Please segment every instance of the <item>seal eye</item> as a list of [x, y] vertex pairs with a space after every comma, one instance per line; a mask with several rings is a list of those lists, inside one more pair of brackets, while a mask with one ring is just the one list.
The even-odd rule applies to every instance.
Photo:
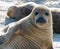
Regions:
[[45, 12], [45, 15], [48, 16], [50, 14], [47, 12]]
[[35, 15], [38, 15], [40, 13], [37, 11], [36, 10]]

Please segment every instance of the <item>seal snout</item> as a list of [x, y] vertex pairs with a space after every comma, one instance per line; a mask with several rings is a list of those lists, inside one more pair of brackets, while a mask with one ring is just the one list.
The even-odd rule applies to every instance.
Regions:
[[45, 17], [40, 17], [35, 21], [38, 23], [45, 23], [47, 21], [43, 18]]

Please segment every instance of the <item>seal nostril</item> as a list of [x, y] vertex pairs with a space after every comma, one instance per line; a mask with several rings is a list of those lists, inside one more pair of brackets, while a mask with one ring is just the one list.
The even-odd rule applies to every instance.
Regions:
[[36, 22], [45, 23], [47, 21], [43, 18], [45, 17], [39, 17], [36, 21]]

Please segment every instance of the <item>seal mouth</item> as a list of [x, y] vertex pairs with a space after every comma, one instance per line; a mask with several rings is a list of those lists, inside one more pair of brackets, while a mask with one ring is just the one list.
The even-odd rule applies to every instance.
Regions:
[[36, 23], [46, 23], [46, 19], [45, 21], [44, 17], [39, 17], [36, 21]]

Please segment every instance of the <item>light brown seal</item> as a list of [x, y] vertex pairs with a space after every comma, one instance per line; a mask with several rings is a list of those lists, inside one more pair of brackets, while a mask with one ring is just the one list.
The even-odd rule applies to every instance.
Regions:
[[[34, 7], [34, 9], [32, 11], [31, 14], [28, 15], [29, 15], [18, 21], [10, 24], [5, 29], [4, 31], [7, 33], [4, 36], [1, 37], [4, 37], [5, 42], [1, 43], [1, 49], [53, 49], [53, 47], [52, 47], [52, 41], [53, 39], [52, 39], [52, 35], [54, 34], [52, 33], [52, 15], [50, 9], [48, 7], [42, 5]], [[0, 41], [0, 42], [2, 42], [3, 40]], [[6, 31], [7, 31], [7, 32]], [[3, 39], [3, 38], [2, 39]], [[6, 42], [7, 41], [7, 42]], [[2, 46], [3, 45], [3, 46]]]

